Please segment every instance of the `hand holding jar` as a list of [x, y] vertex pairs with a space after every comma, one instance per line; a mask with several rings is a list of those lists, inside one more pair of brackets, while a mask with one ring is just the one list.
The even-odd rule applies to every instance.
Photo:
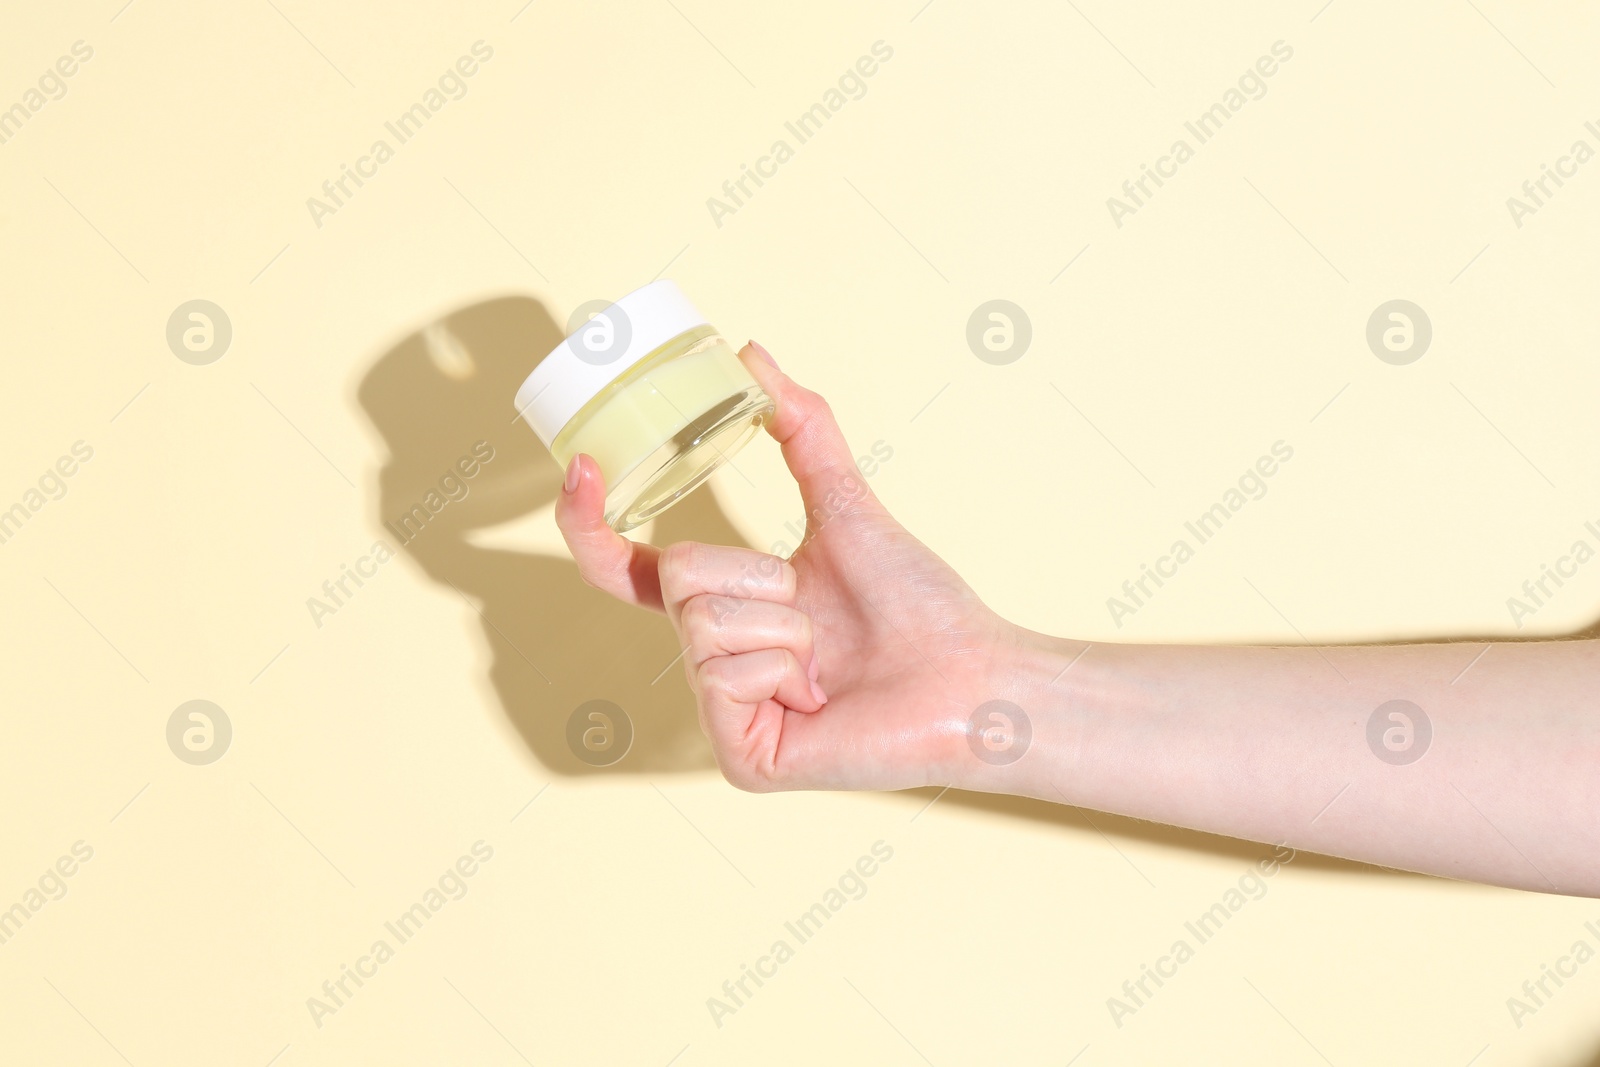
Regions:
[[[1600, 725], [1593, 708], [1600, 685], [1600, 640], [1502, 641], [1479, 651], [1452, 643], [1271, 647], [1092, 643], [1050, 637], [1007, 622], [987, 607], [956, 573], [895, 521], [865, 483], [826, 402], [790, 379], [752, 342], [737, 354], [743, 370], [774, 408], [758, 417], [779, 444], [807, 508], [807, 537], [788, 560], [746, 549], [682, 542], [661, 549], [631, 542], [610, 526], [602, 466], [582, 452], [571, 456], [555, 516], [585, 582], [628, 602], [666, 613], [676, 630], [702, 723], [725, 778], [746, 789], [894, 789], [931, 785], [1019, 795], [1394, 867], [1538, 891], [1600, 896]], [[965, 487], [967, 502], [1015, 529], [1030, 521], [1024, 507], [978, 481]], [[1517, 831], [1517, 848], [1485, 830], [1485, 811]]]
[[730, 782], [749, 790], [809, 788], [894, 789], [946, 782], [964, 760], [967, 720], [972, 708], [989, 699], [996, 681], [991, 649], [1014, 640], [1013, 629], [981, 603], [960, 577], [894, 520], [868, 488], [829, 408], [820, 396], [793, 383], [753, 341], [737, 353], [743, 367], [776, 406], [765, 423], [798, 483], [808, 516], [806, 539], [788, 560], [749, 549], [683, 542], [661, 549], [625, 539], [605, 521], [607, 493], [600, 465], [586, 453], [571, 457], [555, 516], [586, 582], [625, 601], [666, 613], [686, 650], [682, 660], [720, 767]]

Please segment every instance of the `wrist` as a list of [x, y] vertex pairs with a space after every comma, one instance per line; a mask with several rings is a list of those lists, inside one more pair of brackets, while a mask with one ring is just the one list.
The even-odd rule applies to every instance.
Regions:
[[1057, 638], [1006, 623], [991, 642], [982, 684], [967, 714], [953, 729], [948, 782], [960, 789], [1031, 796], [1058, 802], [1068, 800], [1083, 756], [1082, 745], [1094, 669], [1087, 661], [1092, 655], [1089, 643]]

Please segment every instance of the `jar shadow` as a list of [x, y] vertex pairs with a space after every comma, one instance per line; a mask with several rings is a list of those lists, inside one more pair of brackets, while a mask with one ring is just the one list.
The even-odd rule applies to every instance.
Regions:
[[[472, 534], [551, 506], [564, 472], [512, 406], [516, 390], [536, 362], [563, 340], [565, 331], [538, 300], [514, 294], [463, 307], [408, 335], [379, 357], [357, 386], [358, 403], [382, 437], [389, 453], [378, 477], [377, 512], [386, 540], [475, 613], [491, 659], [488, 675], [501, 707], [533, 755], [553, 774], [704, 772], [716, 766], [701, 731], [672, 628], [663, 617], [622, 603], [584, 584], [569, 557], [480, 546]], [[685, 539], [744, 545], [712, 493], [700, 490], [655, 520], [651, 540], [663, 544]], [[623, 708], [632, 729], [632, 743], [610, 748], [569, 744], [568, 723], [579, 706], [595, 699]], [[618, 746], [621, 723], [611, 722], [612, 734], [589, 734]], [[596, 724], [584, 715], [577, 736]]]

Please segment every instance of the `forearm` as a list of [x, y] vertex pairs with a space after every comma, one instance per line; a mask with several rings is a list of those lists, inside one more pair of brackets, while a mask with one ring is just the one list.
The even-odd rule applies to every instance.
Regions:
[[[968, 788], [1017, 794], [1427, 873], [1549, 892], [1600, 896], [1600, 642], [1566, 641], [1497, 644], [1474, 663], [1483, 645], [1452, 644], [1308, 648], [1084, 645], [1025, 636], [997, 679], [1005, 696], [1024, 710], [1033, 734], [1022, 758], [999, 765], [975, 756], [962, 762], [955, 784]], [[1390, 700], [1407, 700], [1422, 710], [1396, 709], [1413, 721], [1407, 749], [1406, 720], [1381, 715], [1376, 740], [1369, 743], [1369, 719]]]

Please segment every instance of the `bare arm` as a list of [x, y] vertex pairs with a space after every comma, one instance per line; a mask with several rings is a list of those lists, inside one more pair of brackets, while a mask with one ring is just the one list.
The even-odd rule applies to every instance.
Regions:
[[954, 783], [966, 788], [1018, 794], [1426, 873], [1541, 891], [1600, 897], [1600, 642], [1552, 641], [1484, 645], [1442, 644], [1308, 648], [1085, 645], [1031, 637], [1014, 652], [1015, 703], [1030, 717], [1032, 736], [1026, 756], [1008, 764], [958, 760], [950, 766]]

